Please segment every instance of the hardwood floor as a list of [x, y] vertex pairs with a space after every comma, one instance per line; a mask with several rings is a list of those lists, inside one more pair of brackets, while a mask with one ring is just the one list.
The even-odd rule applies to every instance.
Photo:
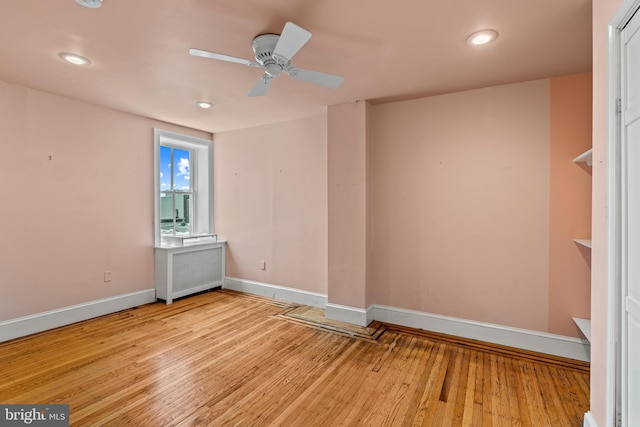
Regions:
[[0, 403], [70, 403], [71, 426], [112, 426], [125, 425], [158, 426], [221, 425], [346, 426], [582, 426], [582, 416], [589, 406], [589, 373], [587, 364], [525, 353], [486, 344], [388, 325], [376, 340], [358, 338], [283, 319], [282, 313], [293, 306], [228, 291], [216, 291], [177, 301], [172, 305], [152, 304], [0, 344]]

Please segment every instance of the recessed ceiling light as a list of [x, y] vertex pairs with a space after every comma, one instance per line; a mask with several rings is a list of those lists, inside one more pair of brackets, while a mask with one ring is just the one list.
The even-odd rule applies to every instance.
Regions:
[[88, 58], [75, 54], [66, 52], [62, 52], [58, 54], [60, 58], [72, 64], [77, 65], [87, 65], [91, 63], [91, 62]]
[[466, 39], [467, 44], [471, 46], [476, 46], [483, 45], [489, 43], [493, 41], [498, 37], [498, 33], [494, 30], [484, 30], [473, 33]]
[[200, 101], [196, 103], [197, 106], [203, 109], [208, 109], [213, 107], [213, 104], [210, 102], [202, 101]]
[[102, 0], [75, 0], [78, 4], [91, 8], [98, 8], [101, 6]]

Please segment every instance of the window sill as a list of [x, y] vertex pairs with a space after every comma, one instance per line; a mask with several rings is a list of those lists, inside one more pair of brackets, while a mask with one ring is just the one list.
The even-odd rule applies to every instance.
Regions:
[[159, 247], [183, 247], [201, 244], [210, 243], [216, 243], [218, 240], [216, 234], [199, 234], [197, 235], [171, 236], [162, 236], [161, 241]]
[[188, 251], [191, 250], [198, 250], [207, 248], [212, 247], [225, 245], [227, 241], [221, 240], [215, 241], [199, 242], [181, 246], [176, 246], [166, 245], [154, 246], [154, 249], [171, 251], [178, 250]]

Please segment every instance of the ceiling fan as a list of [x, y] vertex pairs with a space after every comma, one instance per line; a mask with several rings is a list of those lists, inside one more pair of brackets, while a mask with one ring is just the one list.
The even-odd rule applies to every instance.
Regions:
[[286, 72], [291, 78], [317, 84], [334, 89], [338, 88], [344, 80], [342, 76], [333, 75], [311, 70], [303, 69], [292, 66], [291, 60], [294, 56], [311, 37], [310, 32], [291, 22], [286, 22], [281, 35], [273, 34], [265, 34], [255, 37], [252, 44], [256, 62], [248, 60], [197, 49], [190, 49], [189, 53], [195, 56], [237, 63], [264, 69], [265, 73], [260, 78], [256, 84], [249, 92], [248, 96], [262, 96], [266, 94], [272, 83], [272, 79]]

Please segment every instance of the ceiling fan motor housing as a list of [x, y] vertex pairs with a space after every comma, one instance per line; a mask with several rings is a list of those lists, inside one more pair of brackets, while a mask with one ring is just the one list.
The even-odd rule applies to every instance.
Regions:
[[280, 75], [286, 68], [289, 62], [286, 58], [282, 58], [279, 62], [278, 58], [274, 58], [273, 53], [280, 36], [276, 34], [265, 34], [255, 37], [252, 44], [256, 60], [259, 64], [263, 65], [267, 74], [273, 77]]

